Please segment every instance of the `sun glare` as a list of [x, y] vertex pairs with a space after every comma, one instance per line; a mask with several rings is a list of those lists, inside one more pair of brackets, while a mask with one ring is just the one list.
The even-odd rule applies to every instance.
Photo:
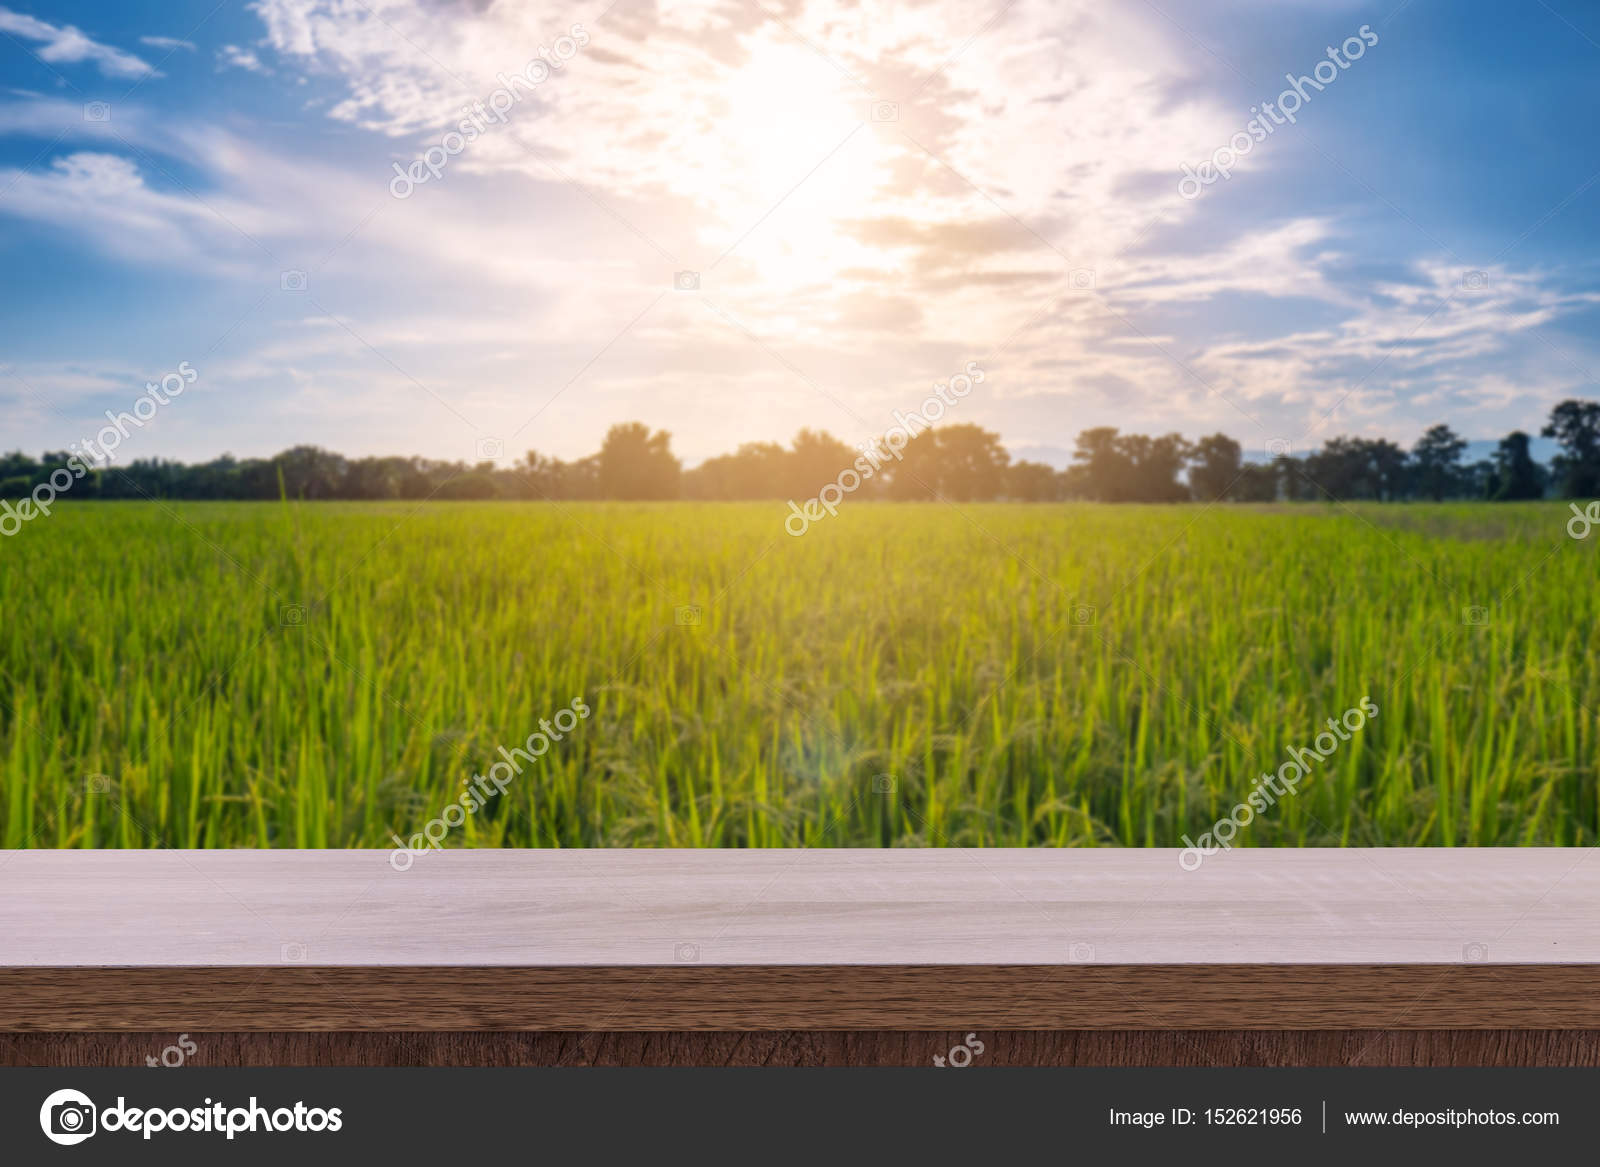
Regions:
[[704, 150], [717, 161], [711, 198], [718, 222], [708, 227], [707, 244], [726, 247], [747, 231], [738, 259], [776, 289], [826, 280], [871, 258], [869, 250], [844, 230], [849, 223], [869, 216], [888, 182], [890, 158], [902, 147], [893, 128], [871, 122], [870, 97], [829, 63], [805, 47], [762, 38], [753, 45], [748, 61], [725, 84], [723, 118], [708, 128]]

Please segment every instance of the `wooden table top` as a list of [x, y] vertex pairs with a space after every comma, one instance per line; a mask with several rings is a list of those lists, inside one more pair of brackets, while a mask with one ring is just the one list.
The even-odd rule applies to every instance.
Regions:
[[231, 966], [281, 963], [285, 944], [300, 962], [315, 965], [666, 965], [682, 963], [693, 945], [698, 963], [715, 965], [980, 964], [1438, 963], [1477, 958], [1496, 963], [1600, 963], [1600, 863], [1588, 849], [1237, 850], [1184, 872], [1172, 850], [773, 850], [444, 851], [422, 855], [408, 871], [395, 871], [383, 851], [0, 851], [0, 966]]
[[1013, 1027], [1271, 1027], [1281, 1025], [1600, 1026], [1600, 863], [1588, 849], [1236, 849], [1184, 871], [1174, 850], [799, 850], [429, 851], [399, 872], [386, 851], [0, 851], [0, 1028], [181, 1027], [214, 1010], [220, 1025], [302, 1028], [628, 1028], [901, 1025], [913, 1028], [1009, 1023]]

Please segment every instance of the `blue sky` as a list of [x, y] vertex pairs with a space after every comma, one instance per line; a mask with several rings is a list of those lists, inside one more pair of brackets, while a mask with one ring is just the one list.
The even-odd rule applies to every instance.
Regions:
[[[1338, 432], [1411, 440], [1441, 419], [1475, 440], [1537, 427], [1555, 400], [1599, 396], [1600, 4], [1425, 0], [1086, 4], [1065, 0], [777, 3], [471, 3], [303, 0], [99, 4], [10, 1], [0, 9], [0, 248], [13, 278], [0, 289], [0, 445], [36, 451], [75, 443], [184, 361], [200, 376], [125, 446], [129, 456], [263, 455], [302, 441], [346, 451], [473, 458], [486, 441], [570, 457], [593, 451], [611, 422], [636, 418], [667, 429], [689, 462], [752, 439], [786, 439], [806, 424], [865, 441], [971, 360], [988, 375], [949, 417], [995, 428], [1013, 450], [1058, 459], [1085, 427], [1232, 434], [1253, 451], [1280, 437], [1308, 447]], [[1361, 46], [1303, 106], [1191, 199], [1177, 192], [1183, 164], [1199, 168], [1287, 87], [1351, 37]], [[390, 182], [514, 74], [543, 59], [503, 113], [400, 199]], [[677, 289], [676, 272], [698, 272], [698, 289]]]

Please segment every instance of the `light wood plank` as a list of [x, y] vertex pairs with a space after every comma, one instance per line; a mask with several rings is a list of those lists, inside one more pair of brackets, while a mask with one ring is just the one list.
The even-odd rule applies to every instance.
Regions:
[[0, 852], [0, 1030], [384, 1031], [898, 1029], [1600, 1029], [1600, 866], [1581, 850], [1238, 851], [1184, 872], [1174, 851], [450, 851], [422, 856], [410, 871], [394, 871], [385, 852], [264, 851]]
[[719, 965], [1456, 963], [1481, 957], [1489, 963], [1600, 963], [1600, 865], [1589, 850], [1538, 849], [1236, 850], [1185, 873], [1167, 850], [444, 851], [425, 855], [406, 873], [392, 870], [385, 851], [0, 851], [0, 966], [512, 965], [539, 966]]

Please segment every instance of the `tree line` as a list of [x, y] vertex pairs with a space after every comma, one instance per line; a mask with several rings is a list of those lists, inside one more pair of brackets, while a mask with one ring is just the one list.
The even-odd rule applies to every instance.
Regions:
[[[860, 492], [860, 497], [891, 499], [1150, 502], [1185, 501], [1445, 500], [1470, 499], [1497, 501], [1600, 497], [1600, 403], [1568, 399], [1554, 407], [1540, 436], [1556, 439], [1560, 452], [1547, 467], [1531, 458], [1529, 434], [1515, 430], [1500, 441], [1491, 459], [1465, 463], [1466, 442], [1444, 424], [1432, 426], [1409, 451], [1389, 440], [1340, 436], [1303, 455], [1284, 450], [1265, 462], [1245, 461], [1240, 443], [1220, 432], [1191, 443], [1176, 433], [1153, 437], [1100, 426], [1077, 435], [1072, 465], [1062, 471], [1036, 461], [1012, 460], [995, 433], [969, 423], [920, 429]], [[824, 432], [802, 429], [789, 445], [755, 441], [686, 470], [672, 451], [670, 433], [633, 422], [612, 426], [597, 454], [567, 462], [530, 451], [517, 460], [443, 461], [414, 457], [351, 458], [303, 444], [266, 459], [222, 457], [199, 465], [154, 458], [92, 469], [60, 497], [67, 499], [267, 500], [283, 497], [312, 500], [477, 500], [809, 499], [859, 457], [862, 451]], [[19, 452], [0, 457], [0, 499], [21, 499], [68, 465], [68, 452], [47, 453], [35, 460]]]

